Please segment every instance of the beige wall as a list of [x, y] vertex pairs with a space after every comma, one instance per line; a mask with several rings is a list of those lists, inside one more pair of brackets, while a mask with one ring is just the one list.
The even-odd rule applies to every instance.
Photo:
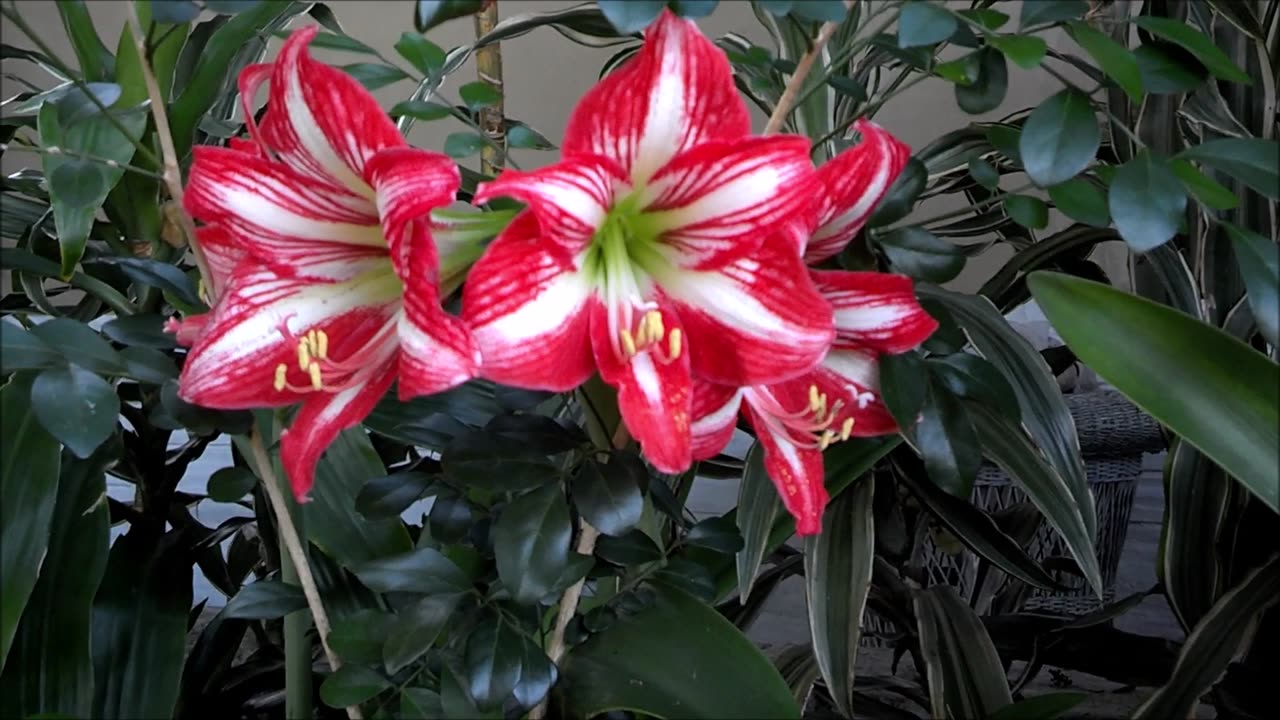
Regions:
[[[571, 108], [586, 89], [596, 81], [601, 66], [617, 48], [589, 48], [572, 43], [550, 28], [541, 28], [502, 45], [508, 115], [526, 122], [557, 142]], [[982, 116], [967, 116], [956, 108], [949, 85], [937, 79], [921, 82], [883, 108], [876, 120], [916, 148], [972, 120], [998, 119], [1015, 110], [1033, 106], [1060, 87], [1042, 72], [1025, 71], [1010, 65], [1010, 90], [1002, 108]], [[407, 0], [340, 0], [328, 3], [349, 34], [394, 58], [393, 44], [405, 30], [412, 31], [412, 3]], [[723, 0], [713, 15], [699, 22], [704, 31], [712, 37], [735, 31], [763, 45], [766, 37], [745, 0]], [[74, 58], [52, 0], [21, 0], [17, 3], [30, 24], [62, 58]], [[106, 44], [114, 49], [124, 23], [122, 0], [95, 0], [88, 4]], [[954, 286], [973, 291], [1010, 255], [1006, 249], [997, 248], [972, 261]], [[416, 145], [439, 149], [446, 135], [461, 128], [452, 119], [416, 125], [409, 139]], [[428, 37], [445, 50], [473, 39], [472, 22], [456, 19], [430, 31]], [[574, 4], [574, 0], [499, 0], [501, 16], [561, 8]], [[1097, 257], [1116, 282], [1127, 284], [1125, 248], [1113, 243]], [[413, 88], [407, 81], [378, 90], [377, 97], [387, 107], [406, 97]], [[555, 160], [555, 153], [516, 150], [514, 156], [523, 167], [534, 167]], [[443, 92], [456, 99], [456, 87], [476, 78], [471, 63], [447, 80]], [[918, 211], [923, 217], [960, 206], [958, 197], [930, 203]], [[316, 51], [319, 58], [338, 63], [360, 62], [367, 58], [347, 53]], [[0, 27], [5, 42], [30, 48], [30, 43], [11, 27]], [[13, 63], [13, 71], [35, 81], [48, 80], [27, 63]], [[12, 80], [0, 80], [5, 98], [18, 91]], [[1051, 45], [1065, 50], [1066, 39], [1061, 34], [1047, 38]], [[1017, 18], [1020, 2], [1007, 2], [1001, 9]], [[13, 171], [17, 157], [4, 157], [4, 170]], [[764, 119], [757, 114], [757, 129]]]

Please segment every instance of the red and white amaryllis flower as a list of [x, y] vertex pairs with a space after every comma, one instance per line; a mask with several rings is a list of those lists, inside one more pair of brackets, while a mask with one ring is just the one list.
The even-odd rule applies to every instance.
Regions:
[[303, 404], [293, 423], [281, 438], [281, 458], [296, 495], [303, 498], [311, 486], [316, 462], [338, 433], [363, 419], [396, 379], [401, 398], [442, 391], [476, 376], [480, 354], [462, 322], [442, 311], [438, 286], [441, 262], [431, 231], [431, 211], [452, 202], [459, 183], [457, 167], [443, 155], [410, 148], [370, 94], [348, 75], [311, 59], [306, 50], [317, 29], [298, 30], [286, 41], [276, 62], [247, 67], [239, 77], [248, 119], [256, 88], [270, 80], [268, 109], [260, 125], [251, 125], [252, 141], [238, 141], [230, 148], [196, 147], [185, 199], [187, 210], [204, 224], [198, 239], [209, 259], [217, 301], [209, 316], [187, 320], [179, 326], [179, 339], [195, 340], [180, 377], [180, 397], [194, 404], [227, 410]]
[[[855, 436], [875, 436], [896, 433], [897, 425], [879, 397], [878, 356], [901, 353], [918, 347], [937, 328], [937, 322], [922, 309], [915, 298], [913, 282], [905, 276], [873, 272], [810, 271], [818, 291], [834, 309], [836, 340], [820, 364], [805, 374], [779, 383], [734, 387], [699, 382], [694, 391], [694, 458], [714, 457], [730, 441], [740, 410], [752, 425], [765, 452], [765, 466], [786, 507], [795, 518], [798, 535], [819, 533], [826, 500], [822, 452], [829, 444]], [[858, 125], [863, 141], [819, 169], [825, 188], [818, 215], [821, 225], [812, 233], [805, 258], [825, 259], [840, 252], [852, 239], [908, 159], [909, 149], [878, 126], [863, 122]]]
[[779, 382], [814, 366], [833, 339], [830, 309], [808, 279], [795, 242], [806, 230], [814, 175], [804, 137], [749, 137], [748, 111], [735, 90], [727, 58], [691, 23], [667, 11], [647, 30], [643, 50], [587, 93], [568, 120], [561, 162], [533, 172], [508, 172], [477, 189], [476, 202], [507, 195], [529, 205], [472, 269], [464, 290], [464, 315], [484, 356], [483, 375], [508, 385], [556, 391], [572, 390], [598, 369], [603, 379], [617, 388], [622, 417], [653, 466], [665, 472], [681, 472], [691, 464], [690, 410], [692, 377], [735, 386]]

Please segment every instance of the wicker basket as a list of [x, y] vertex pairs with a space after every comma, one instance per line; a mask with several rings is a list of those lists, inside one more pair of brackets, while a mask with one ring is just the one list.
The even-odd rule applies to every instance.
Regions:
[[[1116, 575], [1128, 528], [1137, 480], [1141, 472], [1143, 454], [1164, 448], [1157, 423], [1114, 391], [1098, 391], [1064, 396], [1079, 435], [1089, 485], [1095, 499], [1098, 528], [1096, 546], [1104, 587], [1104, 602], [1112, 599]], [[954, 585], [966, 599], [971, 597], [977, 578], [978, 558], [966, 548], [957, 553], [941, 550], [929, 536], [922, 542], [923, 564], [931, 583]], [[1018, 609], [1082, 616], [1102, 605], [1081, 577], [1057, 572], [1055, 579], [1068, 588], [1057, 592], [1035, 590], [1022, 598]], [[1025, 494], [996, 466], [983, 464], [975, 483], [971, 502], [991, 513], [1027, 500]], [[1042, 519], [1027, 548], [1029, 555], [1038, 561], [1068, 554], [1062, 538]], [[892, 624], [868, 609], [863, 625], [864, 643], [879, 646], [882, 638], [894, 634]]]

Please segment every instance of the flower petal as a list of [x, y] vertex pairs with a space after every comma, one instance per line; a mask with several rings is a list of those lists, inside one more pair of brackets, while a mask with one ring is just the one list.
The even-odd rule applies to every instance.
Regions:
[[720, 384], [740, 386], [774, 383], [801, 374], [818, 363], [834, 339], [831, 308], [808, 280], [807, 272], [793, 246], [784, 234], [767, 238], [757, 252], [713, 271], [682, 270], [672, 267], [655, 267], [654, 276], [666, 297], [673, 301], [685, 327], [694, 376]]
[[827, 394], [829, 407], [840, 405], [831, 424], [832, 429], [839, 429], [849, 417], [855, 421], [850, 436], [861, 437], [874, 437], [898, 432], [898, 426], [882, 400], [880, 393], [878, 360], [873, 352], [851, 348], [836, 347], [832, 349], [817, 368], [808, 375], [784, 383], [785, 392], [793, 396], [798, 393], [807, 393], [810, 385], [816, 385], [819, 392]]
[[196, 229], [196, 244], [204, 256], [211, 276], [209, 280], [213, 296], [220, 296], [224, 290], [231, 275], [239, 262], [246, 254], [240, 244], [236, 242], [234, 236], [218, 225], [206, 225]]
[[558, 243], [574, 254], [583, 247], [602, 224], [620, 188], [626, 185], [625, 174], [608, 158], [577, 156], [540, 169], [528, 172], [505, 170], [497, 179], [479, 185], [473, 200], [478, 205], [500, 196], [508, 196], [527, 204], [540, 223], [544, 241]]
[[812, 278], [819, 291], [833, 307], [837, 339], [840, 344], [851, 343], [885, 353], [897, 354], [916, 348], [938, 328], [938, 322], [922, 308], [914, 295], [913, 280], [903, 275], [872, 272], [810, 271]]
[[854, 127], [863, 137], [859, 144], [842, 152], [817, 170], [818, 178], [826, 190], [819, 193], [818, 226], [808, 243], [805, 255], [806, 262], [813, 264], [838, 254], [858, 233], [880, 200], [909, 160], [910, 148], [876, 124], [866, 120], [859, 120]]
[[541, 238], [538, 221], [530, 211], [520, 214], [492, 244], [472, 268], [463, 290], [463, 317], [471, 330], [482, 356], [482, 376], [510, 386], [563, 392], [575, 388], [591, 375], [595, 367], [589, 344], [587, 302], [590, 292], [575, 260]]
[[385, 394], [396, 376], [396, 365], [394, 359], [370, 375], [369, 380], [336, 393], [317, 393], [306, 400], [289, 428], [282, 432], [280, 452], [282, 465], [289, 479], [295, 498], [304, 502], [313, 484], [315, 468], [322, 454], [340, 432], [361, 422]]
[[366, 164], [364, 178], [375, 190], [377, 207], [392, 260], [400, 277], [408, 282], [407, 265], [410, 255], [410, 246], [419, 235], [425, 235], [425, 247], [414, 254], [431, 282], [430, 292], [434, 293], [438, 260], [429, 229], [431, 210], [449, 205], [454, 199], [460, 183], [460, 174], [455, 163], [443, 154], [412, 148], [391, 148], [375, 154]]
[[809, 140], [796, 136], [770, 136], [701, 144], [678, 156], [658, 171], [644, 190], [646, 221], [663, 234], [663, 248], [671, 262], [686, 268], [709, 269], [746, 254], [758, 247], [762, 237], [788, 222], [805, 225], [812, 200], [814, 175], [809, 156]]
[[709, 459], [722, 452], [732, 439], [741, 404], [742, 394], [739, 388], [709, 383], [695, 380], [693, 385], [691, 409], [694, 420], [691, 427], [692, 439], [692, 457], [696, 460]]
[[[689, 355], [682, 352], [668, 362], [652, 351], [641, 351], [622, 363], [618, 361], [605, 305], [594, 298], [589, 302], [591, 343], [602, 380], [617, 388], [619, 410], [623, 421], [633, 437], [639, 442], [643, 455], [654, 468], [663, 473], [678, 473], [686, 471], [692, 463], [691, 414], [692, 394]], [[679, 327], [678, 319], [673, 313], [663, 312], [664, 324], [669, 330]]]
[[580, 101], [568, 121], [563, 146], [563, 155], [588, 154], [609, 157], [623, 169], [636, 185], [642, 185], [674, 155], [710, 140], [735, 140], [750, 133], [750, 120], [747, 109], [734, 84], [732, 70], [723, 52], [701, 33], [692, 21], [679, 18], [665, 10], [659, 19], [646, 30], [644, 45], [636, 56], [594, 86]]
[[[209, 321], [185, 361], [179, 383], [181, 398], [194, 404], [221, 409], [244, 409], [288, 405], [308, 394], [273, 387], [277, 366], [286, 365], [288, 382], [294, 386], [309, 386], [310, 378], [299, 365], [298, 338], [313, 329], [325, 331], [330, 340], [328, 355], [336, 361], [351, 361], [355, 355], [369, 351], [368, 344], [380, 334], [395, 342], [386, 329], [395, 316], [400, 290], [386, 258], [348, 261], [345, 278], [321, 284], [283, 275], [267, 267], [242, 262], [229, 284], [230, 290], [218, 302]], [[377, 354], [368, 358], [369, 364], [394, 356], [395, 345], [376, 346]]]
[[369, 92], [348, 74], [311, 58], [306, 48], [319, 30], [316, 26], [295, 30], [282, 47], [271, 74], [269, 109], [260, 126], [260, 142], [296, 171], [316, 179], [339, 185], [363, 197], [372, 198], [373, 192], [364, 179], [365, 162], [381, 149], [407, 145], [394, 124]]
[[208, 224], [217, 224], [236, 236], [241, 248], [280, 270], [318, 277], [337, 277], [344, 273], [338, 265], [353, 253], [385, 254], [386, 245], [374, 204], [339, 188], [298, 174], [279, 162], [224, 148], [196, 147], [184, 201], [186, 208], [194, 217]]
[[764, 461], [765, 469], [773, 482], [784, 505], [795, 519], [797, 536], [813, 535], [820, 532], [822, 515], [829, 498], [824, 483], [823, 455], [816, 447], [801, 447], [795, 443], [785, 428], [762, 412], [756, 410], [752, 402], [753, 395], [761, 393], [774, 394], [776, 402], [787, 406], [791, 398], [776, 396], [789, 394], [785, 387], [753, 387], [745, 393], [745, 411], [765, 452]]

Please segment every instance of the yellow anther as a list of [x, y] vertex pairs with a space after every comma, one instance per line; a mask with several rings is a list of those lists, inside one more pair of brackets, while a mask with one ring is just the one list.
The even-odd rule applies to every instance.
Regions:
[[809, 406], [810, 410], [816, 412], [819, 406], [819, 400], [820, 396], [819, 391], [816, 385], [811, 384], [809, 387]]
[[650, 343], [660, 341], [663, 337], [665, 331], [661, 313], [658, 311], [648, 311], [642, 321], [642, 325], [645, 335], [644, 343]]
[[669, 352], [669, 359], [673, 361], [679, 358], [682, 351], [682, 331], [678, 328], [673, 328], [668, 336]]
[[308, 369], [313, 389], [318, 391], [323, 389], [323, 383], [320, 365], [313, 362]]
[[318, 330], [316, 333], [317, 343], [315, 347], [315, 354], [321, 359], [327, 359], [328, 341], [328, 337], [326, 332], [322, 330]]
[[840, 434], [840, 439], [843, 441], [849, 439], [855, 422], [853, 417], [848, 417], [842, 424]]
[[303, 336], [300, 340], [297, 347], [297, 355], [299, 370], [306, 372], [312, 363], [311, 358], [310, 345], [307, 338]]
[[637, 352], [636, 342], [630, 331], [626, 329], [622, 329], [619, 333], [620, 340], [624, 351], [627, 357], [633, 357]]
[[824, 450], [837, 438], [837, 434], [829, 429], [823, 431], [819, 439], [819, 449]]
[[278, 392], [283, 391], [286, 385], [287, 364], [281, 363], [276, 367], [273, 387]]

